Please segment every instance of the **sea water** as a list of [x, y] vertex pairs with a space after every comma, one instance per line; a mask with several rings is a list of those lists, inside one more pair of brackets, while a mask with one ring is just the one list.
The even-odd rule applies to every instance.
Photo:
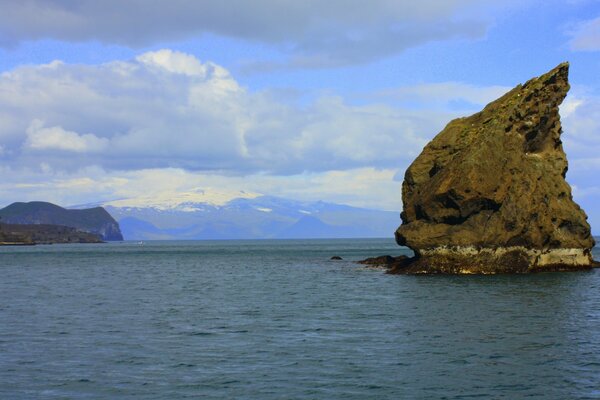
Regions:
[[[600, 269], [587, 272], [484, 276], [394, 276], [354, 263], [363, 257], [405, 253], [389, 239], [373, 240], [314, 240], [114, 243], [97, 245], [62, 245], [0, 248], [0, 399], [440, 399], [481, 398], [600, 399]], [[342, 261], [329, 260], [336, 254]]]

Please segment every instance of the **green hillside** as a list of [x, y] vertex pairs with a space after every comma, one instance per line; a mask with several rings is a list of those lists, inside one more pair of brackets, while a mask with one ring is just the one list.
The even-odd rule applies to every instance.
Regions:
[[20, 245], [43, 244], [68, 243], [103, 243], [100, 236], [92, 233], [79, 231], [75, 228], [57, 225], [35, 224], [31, 225], [21, 224], [0, 224], [0, 245]]

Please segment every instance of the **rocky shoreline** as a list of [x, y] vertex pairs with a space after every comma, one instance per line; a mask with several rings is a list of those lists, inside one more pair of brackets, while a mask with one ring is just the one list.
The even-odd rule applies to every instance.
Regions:
[[[507, 257], [502, 264], [486, 264], [484, 260], [477, 257], [465, 258], [461, 255], [458, 259], [449, 258], [445, 256], [425, 258], [416, 257], [384, 255], [365, 259], [357, 262], [366, 266], [385, 269], [387, 274], [410, 275], [437, 274], [478, 274], [482, 275], [505, 274], [520, 274], [550, 272], [570, 272], [591, 270], [595, 268], [600, 268], [600, 262], [594, 261], [579, 264], [563, 263], [548, 263], [544, 264], [514, 263]], [[518, 261], [518, 255], [511, 255], [516, 257]]]
[[60, 225], [36, 224], [0, 224], [0, 246], [18, 246], [44, 244], [79, 243], [105, 243], [98, 234], [80, 231], [74, 228]]

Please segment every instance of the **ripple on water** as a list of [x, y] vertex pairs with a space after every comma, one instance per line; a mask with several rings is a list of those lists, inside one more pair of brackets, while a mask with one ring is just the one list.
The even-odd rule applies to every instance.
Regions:
[[[351, 262], [375, 254], [398, 253], [394, 242], [387, 240], [314, 241], [148, 242], [144, 248], [128, 244], [87, 247], [53, 246], [0, 251], [0, 398], [96, 399], [127, 398], [154, 399], [191, 398], [303, 399], [426, 398], [538, 398], [543, 399], [600, 398], [598, 383], [600, 368], [600, 272], [524, 276], [438, 277], [389, 276]], [[333, 263], [328, 260], [333, 254], [342, 256], [345, 262]]]

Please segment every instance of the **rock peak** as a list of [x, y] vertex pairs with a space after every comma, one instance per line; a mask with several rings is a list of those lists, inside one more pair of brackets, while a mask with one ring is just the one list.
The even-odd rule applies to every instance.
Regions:
[[407, 170], [403, 184], [403, 201], [402, 224], [396, 232], [397, 243], [413, 248], [416, 256], [411, 269], [423, 272], [527, 272], [532, 270], [592, 266], [591, 249], [594, 245], [586, 215], [572, 199], [571, 189], [566, 181], [567, 159], [562, 147], [559, 108], [569, 89], [568, 77], [569, 63], [565, 62], [546, 73], [514, 88], [472, 116], [453, 120], [428, 144]]
[[554, 68], [539, 77], [531, 79], [531, 81], [539, 80], [543, 82], [550, 80], [562, 80], [568, 83], [568, 76], [570, 64], [568, 61], [566, 61], [559, 64]]

